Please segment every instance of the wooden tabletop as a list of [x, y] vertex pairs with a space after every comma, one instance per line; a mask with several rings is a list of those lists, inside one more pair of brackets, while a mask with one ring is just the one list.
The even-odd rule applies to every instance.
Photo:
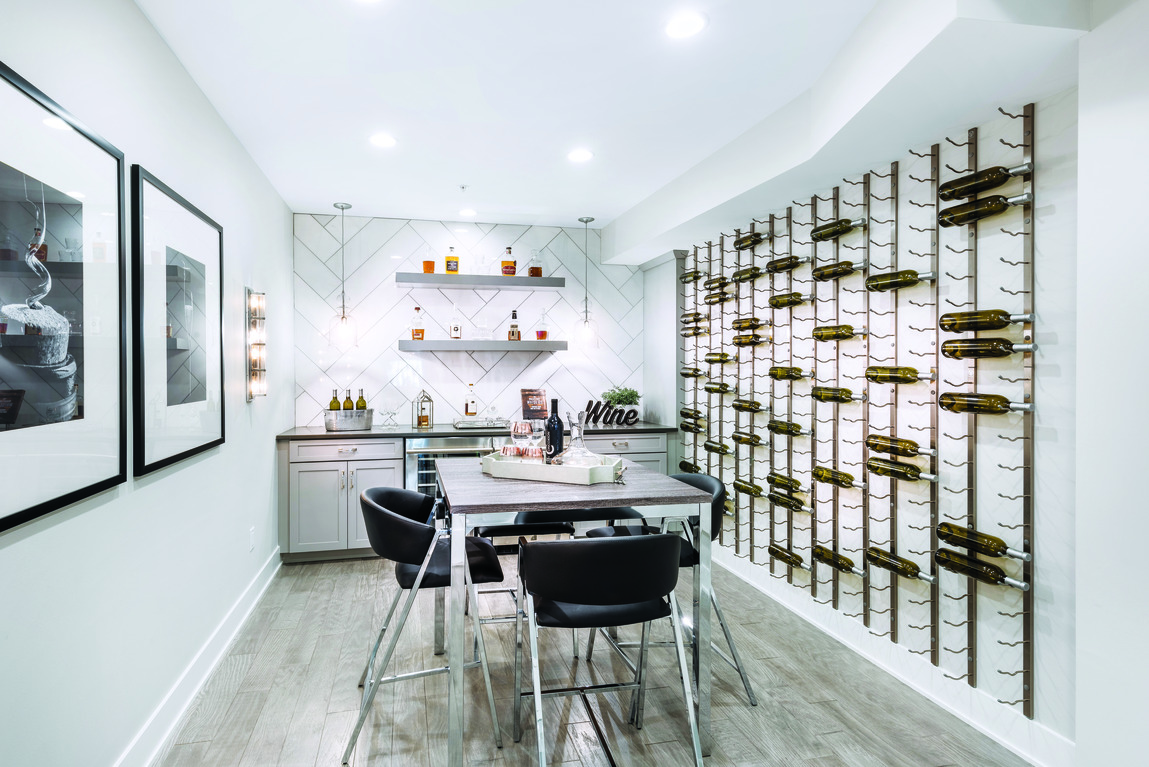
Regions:
[[578, 485], [491, 477], [482, 473], [480, 459], [471, 457], [437, 459], [435, 463], [439, 481], [451, 512], [460, 514], [494, 512], [514, 512], [553, 509], [595, 508], [615, 506], [638, 506], [711, 503], [710, 494], [667, 476], [642, 467], [626, 459], [625, 484], [603, 483], [592, 485]]

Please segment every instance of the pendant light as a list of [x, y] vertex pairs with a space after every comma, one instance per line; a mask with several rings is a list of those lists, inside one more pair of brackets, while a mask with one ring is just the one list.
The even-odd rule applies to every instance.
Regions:
[[576, 333], [583, 345], [592, 348], [597, 347], [598, 343], [596, 325], [589, 315], [589, 262], [590, 258], [588, 245], [589, 237], [588, 227], [590, 222], [595, 221], [593, 217], [585, 216], [578, 219], [584, 226], [584, 310], [582, 320], [577, 328]]
[[357, 326], [353, 318], [347, 313], [345, 287], [345, 211], [352, 207], [350, 203], [336, 202], [333, 206], [340, 210], [341, 224], [340, 250], [341, 270], [341, 304], [339, 313], [331, 320], [329, 327], [329, 340], [331, 344], [341, 351], [346, 351], [357, 346]]

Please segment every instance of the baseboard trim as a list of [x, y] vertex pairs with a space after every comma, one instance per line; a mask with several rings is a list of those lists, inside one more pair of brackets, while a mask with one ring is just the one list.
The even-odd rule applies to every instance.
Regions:
[[153, 763], [184, 718], [199, 691], [215, 669], [281, 566], [278, 546], [271, 554], [194, 657], [154, 711], [114, 763], [115, 767], [146, 767]]

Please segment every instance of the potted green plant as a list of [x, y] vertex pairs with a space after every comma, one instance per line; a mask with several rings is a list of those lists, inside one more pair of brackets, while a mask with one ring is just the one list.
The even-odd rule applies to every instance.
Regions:
[[614, 408], [628, 412], [632, 411], [638, 413], [641, 418], [641, 414], [639, 407], [640, 394], [634, 388], [623, 387], [616, 385], [601, 394], [602, 398], [608, 405]]

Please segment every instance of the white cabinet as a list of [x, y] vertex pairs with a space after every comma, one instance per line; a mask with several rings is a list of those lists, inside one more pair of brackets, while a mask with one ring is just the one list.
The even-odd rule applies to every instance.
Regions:
[[645, 434], [623, 433], [606, 435], [601, 433], [589, 435], [584, 440], [590, 451], [603, 455], [624, 457], [646, 468], [663, 474], [667, 474], [667, 446], [665, 434]]

